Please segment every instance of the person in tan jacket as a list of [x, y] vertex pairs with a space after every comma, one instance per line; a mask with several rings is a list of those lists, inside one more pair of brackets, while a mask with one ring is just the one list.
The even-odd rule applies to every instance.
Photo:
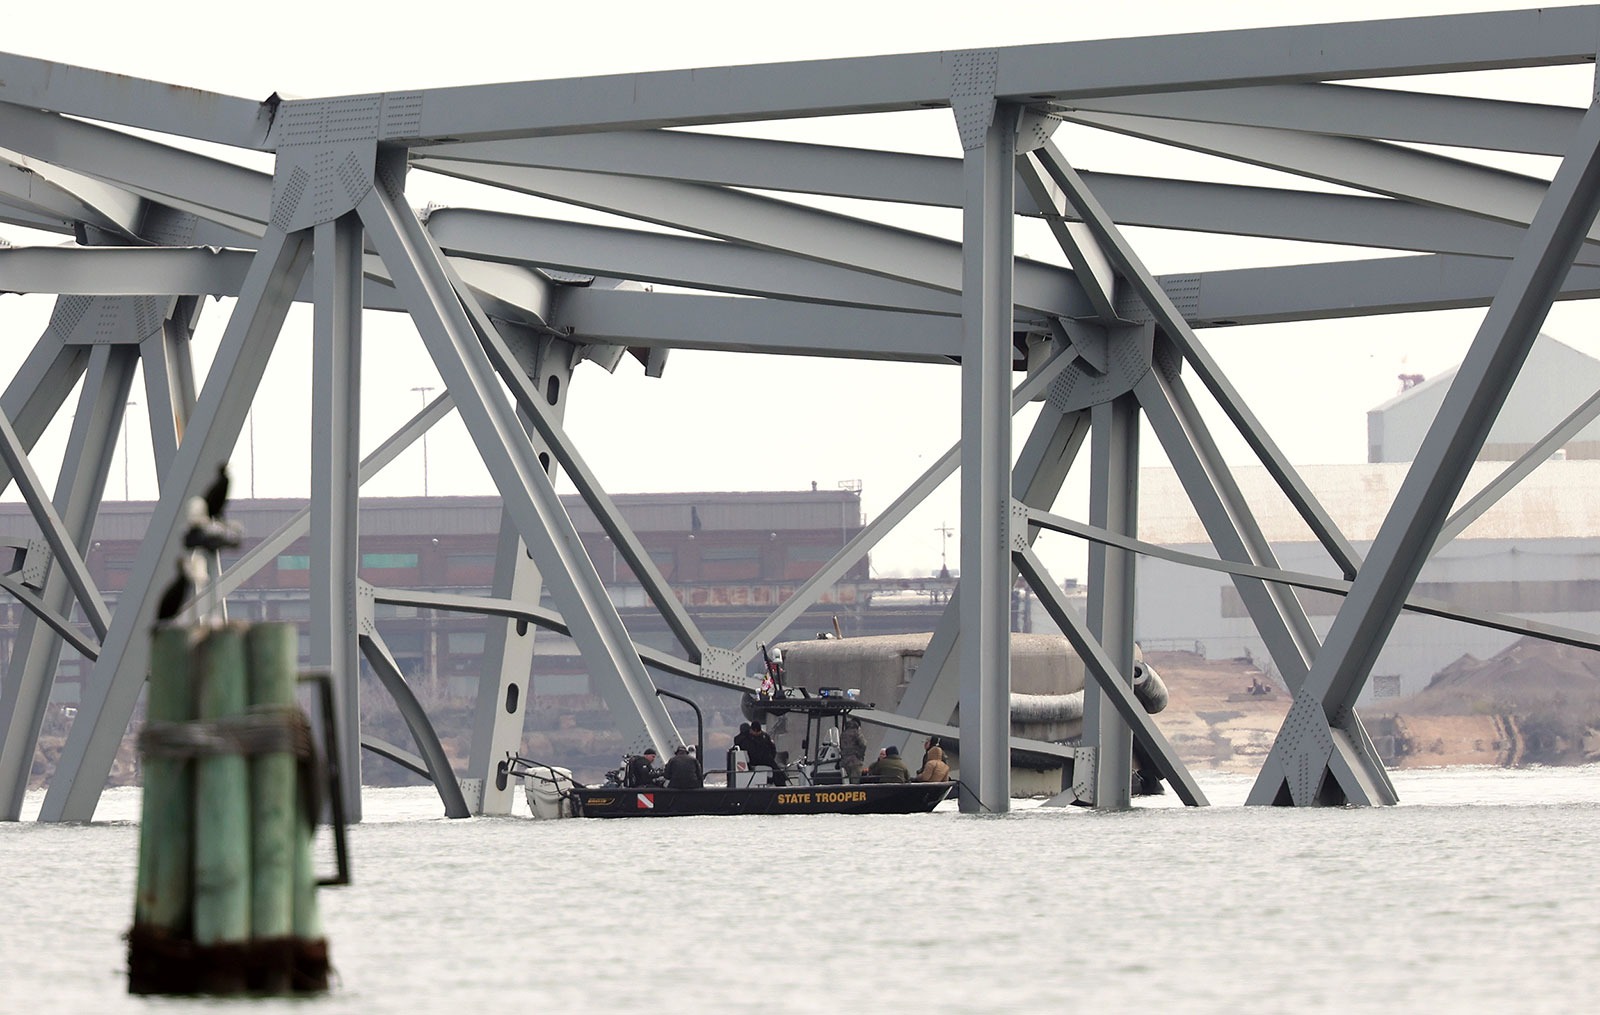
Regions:
[[943, 759], [943, 752], [940, 747], [934, 746], [928, 749], [924, 766], [912, 780], [916, 782], [943, 782], [948, 780], [950, 770], [948, 765]]

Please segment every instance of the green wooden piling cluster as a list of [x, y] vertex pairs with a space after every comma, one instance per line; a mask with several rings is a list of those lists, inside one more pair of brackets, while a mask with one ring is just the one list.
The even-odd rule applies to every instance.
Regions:
[[329, 953], [322, 935], [312, 858], [313, 804], [306, 798], [312, 782], [302, 776], [310, 751], [308, 725], [295, 705], [297, 633], [293, 624], [234, 624], [197, 628], [158, 626], [153, 635], [146, 727], [141, 739], [145, 783], [134, 925], [129, 934], [129, 990], [139, 994], [278, 994], [327, 990]]

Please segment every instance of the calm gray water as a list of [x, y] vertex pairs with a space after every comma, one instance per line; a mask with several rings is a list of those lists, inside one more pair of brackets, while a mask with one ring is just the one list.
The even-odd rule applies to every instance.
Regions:
[[322, 894], [338, 988], [314, 1002], [138, 999], [125, 995], [124, 947], [137, 853], [137, 791], [109, 792], [92, 826], [0, 825], [0, 1012], [177, 1012], [220, 1006], [272, 1012], [624, 1012], [1024, 1012], [1063, 1011], [1303, 1012], [1307, 1011], [1590, 1012], [1600, 989], [1600, 891], [1593, 862], [1600, 833], [1600, 766], [1527, 772], [1469, 769], [1396, 774], [1404, 804], [1383, 810], [1243, 809], [1248, 779], [1201, 777], [1216, 806], [1195, 812], [1163, 804], [1116, 815], [1022, 805], [1007, 817], [966, 817], [952, 811], [904, 817], [803, 816], [535, 823], [525, 818], [444, 821], [429, 790], [369, 790], [366, 822], [351, 831], [355, 885]]

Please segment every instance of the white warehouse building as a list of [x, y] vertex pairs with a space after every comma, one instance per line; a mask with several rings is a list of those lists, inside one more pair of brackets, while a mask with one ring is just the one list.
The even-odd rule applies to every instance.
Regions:
[[[1455, 539], [1436, 551], [1423, 570], [1412, 594], [1467, 609], [1499, 612], [1591, 632], [1600, 631], [1600, 425], [1585, 428]], [[1371, 463], [1301, 467], [1301, 476], [1344, 534], [1363, 553], [1371, 546], [1455, 372], [1420, 382], [1369, 413]], [[1211, 658], [1250, 657], [1271, 674], [1274, 667], [1228, 575], [1145, 557], [1139, 561], [1135, 634], [1146, 649], [1191, 649]], [[1542, 335], [1464, 488], [1460, 503], [1482, 488], [1600, 388], [1600, 362]], [[1414, 695], [1441, 669], [1466, 654], [1487, 659], [1520, 635], [1406, 612], [1393, 629], [1360, 703]], [[1263, 469], [1234, 469], [1234, 476], [1283, 569], [1338, 577], [1327, 556]], [[1192, 554], [1217, 555], [1171, 469], [1144, 469], [1140, 473], [1138, 538]], [[1341, 600], [1337, 595], [1300, 591], [1298, 595], [1319, 635], [1325, 636]]]

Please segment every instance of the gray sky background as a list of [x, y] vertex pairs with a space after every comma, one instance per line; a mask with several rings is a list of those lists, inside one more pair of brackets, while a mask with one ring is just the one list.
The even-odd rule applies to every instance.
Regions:
[[[609, 3], [598, 16], [574, 5], [456, 1], [399, 17], [343, 0], [286, 0], [249, 10], [187, 0], [148, 5], [83, 0], [10, 9], [0, 49], [253, 98], [320, 95], [595, 74], [1502, 9], [1518, 4], [1425, 2], [1254, 3], [1128, 2], [1120, 4], [821, 1], [772, 10], [734, 2]], [[575, 377], [567, 425], [592, 466], [610, 491], [804, 489], [860, 480], [868, 516], [875, 515], [955, 441], [959, 428], [958, 371], [940, 367], [675, 352], [664, 379], [646, 379], [631, 358], [612, 376], [587, 363]], [[1472, 339], [1482, 312], [1462, 312], [1210, 331], [1204, 340], [1293, 461], [1308, 464], [1363, 461], [1366, 411], [1397, 393], [1400, 372], [1432, 375], [1455, 364]], [[233, 461], [237, 491], [263, 496], [305, 496], [310, 312], [299, 308], [289, 318], [256, 408], [253, 463], [248, 431]], [[421, 405], [416, 387], [439, 384], [409, 322], [389, 315], [367, 316], [362, 447], [370, 450]], [[1303, 187], [1319, 185], [1217, 161], [1063, 126], [1056, 139], [1080, 168]], [[718, 129], [951, 156], [960, 155], [952, 116], [940, 111]], [[1156, 273], [1335, 259], [1350, 252], [1310, 245], [1135, 232], [1140, 254]], [[954, 481], [873, 552], [874, 571], [882, 576], [931, 573], [940, 566], [940, 525], [960, 520]], [[1428, 88], [1577, 106], [1592, 95], [1592, 67], [1439, 78]], [[429, 437], [428, 487], [433, 494], [493, 492], [461, 425], [452, 417]], [[0, 296], [0, 378], [9, 379], [49, 316], [50, 297]], [[130, 409], [129, 459], [114, 465], [108, 498], [156, 495], [143, 405]], [[1594, 309], [1570, 303], [1554, 310], [1545, 330], [1590, 354], [1600, 355]], [[422, 454], [414, 449], [364, 488], [368, 495], [416, 494], [422, 489]], [[868, 211], [896, 224], [958, 238], [959, 213], [875, 207]], [[475, 187], [412, 174], [412, 203], [480, 204]], [[1060, 263], [1065, 260], [1040, 222], [1018, 222], [1018, 254]], [[232, 302], [208, 303], [197, 349], [202, 374]], [[1081, 548], [1062, 540], [1042, 549], [1058, 578], [1082, 574]], [[34, 463], [53, 482], [66, 428], [63, 420], [41, 441]], [[1057, 510], [1083, 518], [1082, 479], [1070, 482]], [[1548, 177], [1553, 159], [1499, 160], [1495, 164]], [[549, 215], [551, 206], [527, 198], [497, 206]], [[1026, 411], [1015, 421], [1018, 446], [1034, 415]], [[25, 231], [0, 228], [12, 243], [34, 242]], [[1239, 442], [1224, 440], [1233, 461], [1249, 457]], [[1160, 464], [1159, 449], [1146, 437], [1147, 464]], [[580, 219], [602, 218], [576, 209], [559, 212]]]

